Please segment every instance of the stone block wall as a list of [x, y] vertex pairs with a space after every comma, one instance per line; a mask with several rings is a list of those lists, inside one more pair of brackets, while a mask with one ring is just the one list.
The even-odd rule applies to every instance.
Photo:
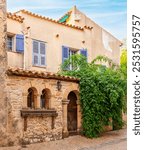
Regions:
[[8, 139], [7, 141], [8, 136], [7, 131], [7, 107], [8, 101], [6, 93], [6, 74], [5, 74], [7, 67], [7, 63], [6, 46], [6, 1], [4, 0], [0, 0], [0, 146], [2, 146], [7, 145]]
[[[64, 123], [63, 113], [63, 101], [66, 100], [68, 95], [71, 91], [76, 90], [78, 91], [78, 83], [63, 81], [61, 81], [62, 85], [62, 87], [61, 91], [58, 91], [56, 86], [57, 80], [51, 79], [33, 78], [29, 77], [15, 76], [12, 75], [7, 77], [7, 92], [10, 103], [10, 108], [8, 114], [8, 126], [9, 132], [11, 139], [11, 145], [15, 145], [23, 143], [24, 144], [25, 144], [48, 141], [62, 139], [62, 135]], [[50, 116], [30, 116], [22, 117], [21, 114], [21, 110], [43, 111], [44, 109], [40, 108], [40, 100], [43, 89], [49, 89], [50, 94], [49, 103], [49, 109], [56, 110], [57, 115], [54, 119]], [[37, 102], [37, 108], [33, 109], [27, 108], [27, 103], [28, 89], [32, 87], [37, 90], [36, 98]]]

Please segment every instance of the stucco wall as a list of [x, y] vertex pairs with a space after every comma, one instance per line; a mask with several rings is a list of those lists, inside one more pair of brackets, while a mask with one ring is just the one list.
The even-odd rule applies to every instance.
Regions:
[[[74, 7], [71, 14], [69, 21], [66, 23], [71, 24], [78, 26], [84, 27], [84, 29], [82, 30], [77, 29], [60, 24], [50, 20], [40, 18], [40, 17], [28, 14], [29, 13], [20, 12], [16, 14], [20, 15], [25, 18], [24, 23], [20, 23], [17, 21], [13, 21], [15, 20], [8, 19], [8, 32], [22, 34], [22, 31], [28, 27], [31, 27], [28, 29], [28, 33], [25, 38], [25, 50], [23, 60], [24, 64], [23, 66], [27, 69], [31, 69], [43, 71], [56, 72], [59, 70], [60, 65], [62, 62], [62, 46], [67, 46], [79, 50], [85, 47], [88, 51], [88, 62], [90, 62], [99, 55], [103, 55], [107, 56], [112, 59], [115, 63], [119, 64], [120, 60], [120, 41], [114, 37], [109, 33], [89, 18], [84, 14]], [[46, 44], [46, 67], [39, 67], [33, 66], [32, 59], [32, 43], [33, 39], [45, 42]], [[74, 17], [74, 14], [80, 14], [80, 19], [79, 21], [75, 21], [73, 17]], [[94, 28], [91, 29], [85, 28], [84, 26], [89, 26]], [[11, 64], [16, 64], [15, 62]]]
[[19, 68], [23, 68], [24, 64], [23, 66], [23, 55], [24, 57], [23, 53], [19, 53], [15, 52], [7, 51], [8, 62], [8, 66], [13, 67]]
[[[45, 70], [52, 72], [57, 72], [62, 62], [62, 46], [67, 46], [79, 50], [83, 48], [87, 48], [89, 57], [88, 59], [90, 62], [91, 54], [91, 44], [90, 35], [91, 37], [90, 31], [84, 31], [65, 26], [49, 21], [28, 15], [24, 13], [20, 14], [25, 18], [25, 26], [27, 27], [29, 26], [30, 27], [29, 31], [29, 35], [27, 39], [26, 37], [25, 53], [26, 61], [26, 67], [27, 69], [42, 70], [44, 71]], [[34, 39], [39, 40], [45, 42], [46, 42], [46, 55], [47, 61], [46, 59], [47, 64], [46, 68], [42, 68], [33, 66], [32, 63], [32, 40]], [[82, 41], [86, 41], [86, 43], [82, 43]], [[56, 35], [59, 35], [59, 37], [56, 37]]]
[[[100, 55], [104, 55], [112, 59], [115, 63], [119, 64], [120, 62], [120, 48], [121, 42], [117, 39], [111, 34], [97, 24], [83, 13], [76, 8], [77, 7], [73, 7], [72, 12], [70, 18], [67, 23], [83, 27], [86, 26], [88, 26], [93, 27], [91, 37], [92, 42], [92, 46], [91, 59], [93, 59], [97, 56]], [[80, 20], [78, 21], [75, 20], [75, 14], [80, 16]]]

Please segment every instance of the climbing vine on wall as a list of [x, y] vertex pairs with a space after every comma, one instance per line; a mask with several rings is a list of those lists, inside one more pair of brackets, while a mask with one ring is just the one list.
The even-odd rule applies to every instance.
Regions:
[[[108, 125], [113, 125], [113, 129], [118, 129], [122, 127], [123, 125], [122, 115], [122, 111], [125, 110], [126, 102], [125, 104], [126, 86], [126, 78], [122, 75], [121, 68], [117, 66], [108, 58], [103, 56], [99, 56], [90, 63], [87, 63], [86, 59], [84, 56], [80, 55], [73, 55], [71, 58], [66, 61], [65, 62], [61, 67], [61, 71], [59, 73], [63, 75], [66, 75], [75, 77], [80, 78], [80, 98], [82, 114], [82, 120], [83, 134], [88, 137], [90, 137], [90, 138], [99, 136], [103, 131], [105, 126]], [[110, 66], [111, 67], [108, 67], [101, 65], [96, 64], [96, 61], [103, 61], [107, 62]], [[69, 67], [69, 65], [72, 65], [73, 70], [67, 70]]]

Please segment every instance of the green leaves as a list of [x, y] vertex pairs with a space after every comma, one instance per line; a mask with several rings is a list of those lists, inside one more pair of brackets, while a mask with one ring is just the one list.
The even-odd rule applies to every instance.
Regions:
[[[122, 72], [120, 67], [114, 67], [112, 66], [116, 66], [110, 59], [106, 57], [100, 56], [90, 63], [87, 63], [84, 56], [79, 55], [75, 55], [62, 65], [62, 69], [59, 73], [63, 75], [72, 76], [79, 78], [80, 78], [80, 94], [81, 100], [80, 98], [82, 113], [82, 120], [83, 134], [88, 137], [90, 138], [99, 136], [104, 129], [105, 125], [107, 125], [111, 124], [110, 117], [112, 120], [113, 129], [118, 129], [122, 127], [123, 125], [122, 115], [122, 111], [126, 108], [126, 79]], [[104, 59], [104, 61], [108, 61], [111, 66], [108, 68], [105, 66], [95, 64], [96, 60], [101, 60]], [[67, 63], [67, 65], [68, 65], [73, 62], [74, 70], [69, 71], [64, 71], [63, 69]]]

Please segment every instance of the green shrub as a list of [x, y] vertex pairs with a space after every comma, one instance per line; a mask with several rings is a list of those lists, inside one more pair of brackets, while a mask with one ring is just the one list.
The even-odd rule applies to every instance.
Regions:
[[[122, 128], [123, 124], [122, 115], [122, 111], [126, 109], [126, 99], [125, 101], [126, 93], [126, 77], [125, 79], [122, 73], [121, 68], [114, 64], [111, 60], [106, 57], [100, 56], [90, 63], [87, 63], [86, 59], [84, 56], [78, 55], [74, 55], [62, 65], [61, 70], [59, 73], [63, 75], [72, 76], [79, 78], [80, 78], [80, 101], [82, 113], [82, 120], [83, 134], [88, 137], [90, 137], [90, 138], [99, 136], [103, 131], [104, 127], [111, 124], [110, 119], [111, 117], [112, 119], [113, 125], [113, 129], [118, 129]], [[108, 61], [111, 67], [108, 68], [102, 65], [99, 65], [95, 64], [96, 61], [101, 59], [102, 62], [103, 57], [105, 61], [109, 60]], [[68, 70], [64, 69], [66, 68], [72, 63], [74, 69], [72, 70]]]

